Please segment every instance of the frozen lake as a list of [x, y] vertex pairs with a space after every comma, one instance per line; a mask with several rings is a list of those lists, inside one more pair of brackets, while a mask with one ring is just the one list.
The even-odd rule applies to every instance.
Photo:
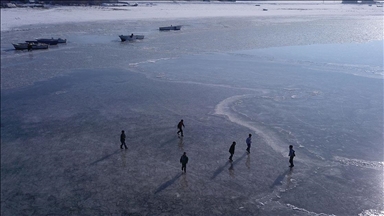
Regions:
[[[383, 17], [369, 16], [362, 18], [341, 16], [316, 18], [226, 18], [180, 19], [173, 22], [152, 20], [140, 21], [107, 21], [27, 26], [1, 33], [1, 215], [377, 215], [384, 214], [383, 185]], [[68, 43], [40, 51], [25, 52], [13, 50], [11, 43], [40, 37], [67, 37]], [[118, 34], [143, 33], [146, 39], [134, 43], [120, 42]], [[288, 145], [293, 145], [296, 151], [295, 166], [291, 171], [288, 166]], [[182, 31], [158, 32], [158, 26], [183, 24]], [[179, 159], [185, 150], [189, 158], [186, 174], [182, 174]], [[120, 150], [119, 134], [121, 130], [126, 130], [128, 150]], [[183, 140], [176, 136], [176, 125], [183, 118], [185, 127]], [[233, 163], [228, 162], [228, 149], [233, 141], [237, 142]], [[245, 140], [250, 132], [254, 135], [251, 153], [247, 155]]]

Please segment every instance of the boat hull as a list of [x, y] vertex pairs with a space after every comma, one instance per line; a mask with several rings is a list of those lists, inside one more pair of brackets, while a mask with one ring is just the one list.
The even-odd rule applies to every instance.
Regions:
[[35, 40], [40, 43], [44, 43], [50, 45], [57, 45], [58, 43], [58, 39], [47, 39], [44, 38], [40, 39]]
[[164, 31], [177, 30], [181, 30], [181, 25], [177, 25], [179, 26], [174, 26], [160, 27], [159, 28], [160, 31]]
[[58, 38], [57, 41], [58, 39], [58, 43], [66, 43], [68, 41], [66, 39]]
[[[28, 48], [28, 43], [13, 43], [14, 48], [17, 50], [27, 50]], [[37, 43], [33, 43], [32, 46], [32, 50], [41, 49], [48, 49], [48, 44]]]
[[127, 41], [135, 41], [136, 39], [140, 40], [144, 39], [144, 35], [132, 35], [134, 36], [128, 35], [119, 35], [120, 38], [122, 42]]

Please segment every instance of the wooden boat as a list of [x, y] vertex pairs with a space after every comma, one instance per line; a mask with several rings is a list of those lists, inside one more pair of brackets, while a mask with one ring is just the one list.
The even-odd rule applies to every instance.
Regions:
[[40, 43], [36, 40], [29, 40], [25, 41], [27, 43], [36, 44]]
[[58, 38], [57, 41], [58, 39], [58, 43], [66, 43], [68, 41], [66, 39]]
[[43, 38], [39, 38], [41, 39], [31, 40], [25, 41], [28, 43], [42, 43], [50, 45], [57, 45], [59, 43], [66, 43], [66, 41], [68, 40], [59, 38], [55, 39], [53, 38], [49, 39]]
[[39, 43], [44, 43], [50, 45], [57, 45], [58, 43], [58, 39], [52, 39], [54, 38], [49, 39], [43, 38], [39, 38], [41, 39], [37, 39], [35, 40]]
[[[30, 43], [12, 43], [15, 49], [18, 50], [27, 50], [28, 48], [28, 44]], [[38, 43], [31, 43], [32, 45], [32, 47], [31, 47], [33, 50], [38, 49], [48, 49], [48, 44]]]
[[180, 30], [182, 26], [180, 25], [174, 26], [170, 25], [172, 26], [160, 27], [159, 26], [159, 30], [162, 31], [178, 30]]
[[120, 38], [122, 42], [127, 41], [135, 41], [136, 39], [140, 40], [144, 39], [144, 35], [136, 35], [132, 34], [130, 35], [119, 35]]
[[56, 41], [52, 41], [47, 39], [37, 39], [35, 40], [28, 40], [24, 42], [29, 43], [36, 44], [41, 43], [51, 45], [57, 45], [58, 43], [57, 39]]

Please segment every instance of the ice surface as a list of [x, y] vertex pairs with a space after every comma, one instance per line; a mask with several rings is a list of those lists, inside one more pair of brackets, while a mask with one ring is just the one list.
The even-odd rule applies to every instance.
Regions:
[[[189, 4], [158, 3], [154, 5], [142, 5], [129, 11], [115, 11], [109, 8], [54, 8], [46, 10], [24, 9], [2, 10], [1, 73], [1, 215], [274, 215], [383, 215], [383, 102], [382, 53], [383, 28], [382, 11], [367, 5], [309, 4], [269, 4], [270, 15], [255, 14], [250, 17], [251, 9], [244, 12], [244, 17], [236, 17], [245, 7], [256, 8], [252, 3], [193, 3]], [[13, 50], [11, 43], [41, 37], [66, 37], [69, 42], [41, 51], [24, 52]], [[121, 43], [117, 35], [132, 32], [144, 33], [146, 39], [133, 43]], [[158, 27], [171, 23], [183, 24], [182, 30], [177, 32], [159, 32]], [[292, 143], [297, 155], [294, 169], [288, 169], [288, 147]], [[185, 150], [189, 158], [186, 174], [182, 174], [179, 159]], [[120, 150], [119, 134], [121, 130], [126, 130], [128, 150]], [[181, 118], [185, 123], [184, 138], [177, 138], [176, 125]], [[254, 134], [250, 155], [245, 153], [247, 133]], [[237, 142], [232, 164], [228, 160], [228, 148], [233, 141]], [[206, 5], [212, 5], [198, 18], [187, 18]], [[210, 17], [226, 13], [233, 7], [237, 8], [227, 17]], [[67, 16], [72, 23], [50, 24], [61, 22], [60, 16]], [[172, 14], [167, 21], [162, 19], [167, 13]], [[130, 19], [125, 23], [118, 19]]]

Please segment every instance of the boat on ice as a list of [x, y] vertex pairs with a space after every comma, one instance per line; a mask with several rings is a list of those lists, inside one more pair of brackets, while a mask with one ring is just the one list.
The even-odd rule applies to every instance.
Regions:
[[137, 38], [137, 40], [141, 40], [144, 39], [144, 35], [136, 35], [133, 34], [129, 35], [119, 35], [120, 38], [122, 42], [127, 41], [135, 41]]
[[27, 41], [25, 42], [40, 43], [44, 43], [50, 45], [57, 45], [59, 43], [66, 43], [67, 40], [66, 39], [58, 38], [56, 39], [52, 38], [48, 39], [50, 38], [39, 38], [34, 41]]
[[58, 38], [57, 41], [58, 39], [58, 43], [66, 43], [67, 41], [67, 39]]
[[57, 45], [58, 43], [58, 41], [57, 40], [47, 39], [38, 39], [34, 40], [28, 40], [24, 42], [29, 43], [36, 44], [40, 43], [50, 45]]
[[182, 26], [180, 25], [174, 26], [170, 25], [172, 26], [160, 27], [159, 26], [159, 30], [162, 31], [178, 30], [180, 30]]
[[28, 48], [28, 44], [31, 44], [31, 48], [32, 50], [41, 49], [48, 49], [49, 44], [39, 43], [29, 43], [25, 42], [27, 43], [12, 43], [15, 49], [18, 50], [27, 50]]
[[57, 39], [53, 38], [50, 39], [46, 38], [37, 38], [39, 39], [35, 39], [40, 43], [45, 43], [51, 45], [55, 45], [59, 43], [66, 43], [67, 41], [66, 39], [58, 38]]

